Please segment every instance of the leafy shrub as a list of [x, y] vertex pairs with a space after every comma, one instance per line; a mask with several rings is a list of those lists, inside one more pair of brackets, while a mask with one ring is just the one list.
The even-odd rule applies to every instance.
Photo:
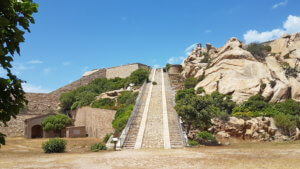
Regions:
[[289, 66], [288, 67], [284, 67], [285, 75], [287, 77], [292, 77], [297, 78], [299, 71], [298, 72], [297, 67], [293, 67], [295, 68]]
[[197, 85], [198, 81], [197, 79], [193, 77], [188, 77], [190, 78], [185, 79], [184, 84], [184, 86], [186, 89], [193, 88]]
[[205, 93], [205, 91], [203, 87], [199, 87], [198, 89], [197, 87], [196, 94], [200, 94]]
[[296, 115], [300, 115], [300, 103], [295, 101], [296, 100], [290, 99], [288, 99], [282, 102], [277, 103], [273, 105], [275, 109], [279, 112], [281, 112], [285, 114]]
[[279, 129], [281, 129], [282, 132], [287, 135], [290, 136], [293, 131], [294, 131], [297, 126], [297, 125], [296, 121], [292, 115], [280, 113], [276, 115], [275, 114], [274, 118], [276, 125]]
[[194, 140], [188, 140], [188, 144], [191, 146], [196, 146], [200, 144], [196, 141]]
[[132, 111], [134, 106], [132, 105], [128, 105], [128, 106], [121, 108], [116, 112], [115, 117], [112, 123], [112, 125], [116, 132], [121, 132], [125, 127], [130, 116], [131, 112]]
[[68, 92], [61, 94], [60, 99], [60, 103], [61, 111], [65, 112], [63, 111], [73, 110], [80, 107], [90, 105], [95, 99], [98, 95], [104, 92], [120, 89], [126, 87], [131, 83], [133, 83], [136, 85], [141, 85], [144, 81], [148, 79], [149, 73], [149, 71], [144, 69], [139, 69], [131, 73], [131, 75], [127, 78], [118, 78], [110, 79], [102, 78], [98, 78], [94, 80], [87, 85], [79, 87], [69, 92]]
[[205, 130], [209, 128], [211, 124], [211, 118], [222, 116], [225, 114], [230, 114], [235, 104], [232, 100], [230, 96], [224, 95], [214, 91], [211, 95], [197, 96], [194, 92], [194, 88], [190, 89], [179, 90], [176, 94], [176, 99], [175, 97], [176, 104], [175, 108], [177, 112], [182, 118], [187, 125], [187, 129], [188, 133], [191, 127], [196, 128], [201, 130]]
[[239, 112], [237, 111], [231, 114], [236, 117], [255, 117], [259, 115], [254, 112], [249, 111], [243, 112]]
[[129, 83], [132, 83], [136, 85], [141, 85], [143, 83], [147, 80], [150, 73], [148, 70], [144, 69], [139, 69], [135, 71], [131, 73], [131, 74], [128, 79]]
[[105, 150], [108, 148], [102, 143], [97, 143], [91, 146], [91, 151], [93, 152], [97, 152], [101, 150]]
[[267, 53], [271, 51], [271, 47], [270, 46], [266, 46], [261, 44], [256, 43], [252, 43], [248, 45], [246, 50], [250, 52], [257, 60], [264, 60], [267, 55]]
[[201, 131], [203, 132], [199, 132], [197, 135], [197, 138], [200, 139], [208, 140], [215, 141], [216, 139], [214, 135], [208, 132], [204, 131]]
[[251, 96], [248, 100], [244, 102], [239, 106], [235, 107], [233, 110], [233, 112], [252, 112], [263, 111], [264, 109], [269, 107], [271, 105], [267, 102], [266, 102], [264, 97], [258, 94], [257, 95]]
[[42, 124], [43, 130], [48, 131], [55, 131], [57, 132], [70, 125], [72, 125], [73, 122], [71, 118], [66, 115], [62, 114], [58, 114], [56, 115], [52, 115], [45, 118], [42, 122]]
[[152, 82], [153, 85], [157, 85], [157, 82], [153, 81], [155, 82]]
[[91, 106], [91, 107], [95, 108], [110, 109], [115, 109], [115, 105], [116, 103], [114, 99], [104, 98], [105, 99], [100, 99], [93, 102]]
[[103, 139], [103, 142], [106, 143], [107, 143], [107, 142], [112, 135], [110, 132], [108, 135], [107, 133]]
[[138, 92], [127, 91], [123, 91], [122, 93], [121, 91], [121, 95], [117, 97], [117, 103], [120, 105], [126, 105], [135, 104], [136, 99], [138, 95]]
[[165, 67], [166, 70], [168, 71], [170, 69], [171, 65], [172, 64], [167, 63]]
[[53, 138], [51, 139], [50, 139], [46, 142], [42, 143], [42, 149], [43, 149], [45, 153], [60, 153], [65, 151], [66, 145], [67, 144], [65, 140], [58, 138]]

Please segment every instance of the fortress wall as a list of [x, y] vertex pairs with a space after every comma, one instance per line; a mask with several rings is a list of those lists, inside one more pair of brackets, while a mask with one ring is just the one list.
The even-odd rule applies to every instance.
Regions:
[[132, 64], [124, 65], [116, 67], [108, 68], [106, 72], [106, 76], [108, 79], [117, 77], [124, 78], [129, 77], [132, 72], [140, 68], [149, 69], [149, 66], [138, 63], [136, 63]]
[[23, 137], [25, 134], [25, 124], [24, 120], [27, 119], [37, 116], [38, 115], [28, 115], [20, 114], [22, 115], [17, 115], [17, 118], [15, 119], [13, 118], [7, 123], [8, 127], [0, 127], [0, 132], [8, 136], [15, 137], [19, 136]]
[[86, 131], [89, 137], [103, 138], [106, 134], [115, 132], [114, 131], [112, 127], [112, 122], [114, 118], [116, 111], [112, 110], [101, 109], [95, 108], [86, 107], [82, 107], [72, 112], [75, 119], [74, 125], [77, 126], [84, 126], [86, 127]]
[[107, 70], [106, 77], [109, 79], [117, 77], [124, 78], [130, 76], [131, 73], [139, 68], [138, 65], [139, 64], [133, 64], [129, 65], [126, 65], [117, 67], [109, 68]]

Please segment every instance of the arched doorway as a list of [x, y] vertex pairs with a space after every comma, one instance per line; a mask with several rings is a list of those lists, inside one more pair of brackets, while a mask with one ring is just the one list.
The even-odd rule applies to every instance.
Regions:
[[43, 130], [41, 125], [36, 125], [32, 127], [31, 130], [31, 138], [42, 138], [43, 136]]

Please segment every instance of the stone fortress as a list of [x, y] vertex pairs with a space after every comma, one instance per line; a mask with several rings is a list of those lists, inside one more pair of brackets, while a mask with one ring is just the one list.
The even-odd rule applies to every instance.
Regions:
[[[81, 86], [86, 85], [93, 80], [97, 78], [113, 78], [118, 77], [123, 78], [127, 77], [134, 71], [140, 68], [150, 69], [150, 67], [146, 65], [139, 63], [134, 63], [130, 64], [108, 68], [96, 69], [91, 71], [85, 72], [81, 78], [56, 90], [49, 93], [26, 93], [26, 97], [28, 101], [27, 109], [22, 111], [16, 118], [8, 122], [8, 127], [0, 127], [0, 131], [8, 136], [24, 136], [27, 138], [43, 137], [47, 133], [43, 133], [41, 126], [41, 122], [46, 116], [54, 114], [58, 112], [59, 106], [59, 98], [62, 93], [70, 91], [76, 88]], [[107, 133], [112, 132], [111, 122], [114, 117], [115, 111], [101, 110], [103, 109], [94, 110], [91, 108], [83, 108], [76, 110], [78, 115], [74, 114], [73, 115], [75, 126], [86, 126], [86, 131], [89, 136], [98, 137], [103, 137]], [[99, 115], [99, 114], [103, 114], [103, 117]]]

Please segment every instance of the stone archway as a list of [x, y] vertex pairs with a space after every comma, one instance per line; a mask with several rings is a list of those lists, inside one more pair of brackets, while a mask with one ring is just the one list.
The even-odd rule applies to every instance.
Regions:
[[31, 138], [42, 138], [43, 136], [43, 130], [41, 125], [34, 125], [31, 129]]

